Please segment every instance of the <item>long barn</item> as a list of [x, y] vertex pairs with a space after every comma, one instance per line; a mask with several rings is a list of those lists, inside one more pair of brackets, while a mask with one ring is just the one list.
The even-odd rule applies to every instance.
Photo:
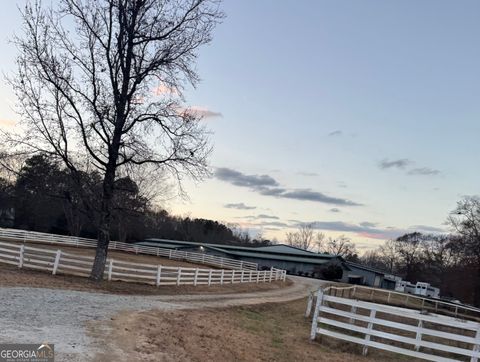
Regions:
[[328, 254], [316, 253], [283, 244], [255, 247], [251, 247], [203, 243], [163, 239], [149, 239], [137, 244], [141, 245], [150, 246], [173, 250], [191, 251], [249, 262], [257, 263], [260, 269], [268, 269], [272, 267], [286, 270], [288, 274], [304, 276], [316, 278], [338, 280], [346, 283], [359, 284], [388, 289], [394, 289], [396, 280], [400, 279], [380, 270], [349, 262], [338, 256]]

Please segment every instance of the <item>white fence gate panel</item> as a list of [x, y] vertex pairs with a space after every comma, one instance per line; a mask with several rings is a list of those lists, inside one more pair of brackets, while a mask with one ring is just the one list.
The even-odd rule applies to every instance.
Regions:
[[[312, 341], [318, 334], [358, 344], [363, 346], [363, 354], [367, 353], [369, 347], [380, 349], [432, 361], [459, 361], [454, 358], [463, 358], [468, 357], [473, 362], [477, 362], [480, 356], [480, 323], [471, 321], [461, 320], [439, 314], [424, 314], [420, 311], [339, 297], [327, 295], [320, 289], [317, 294], [317, 299], [312, 322], [311, 335]], [[394, 341], [411, 346], [412, 348], [394, 345]], [[452, 342], [461, 342], [462, 347], [452, 345]], [[456, 328], [456, 332], [442, 330]], [[444, 351], [448, 356], [437, 354]], [[362, 322], [364, 326], [358, 325], [357, 321]], [[425, 336], [429, 336], [428, 340], [421, 339]], [[358, 310], [363, 310], [365, 314], [360, 314]], [[308, 306], [306, 316], [310, 313]], [[312, 298], [308, 300], [310, 307]], [[421, 351], [422, 347], [429, 351]], [[434, 342], [431, 337], [436, 337]], [[467, 344], [470, 348], [464, 348]]]

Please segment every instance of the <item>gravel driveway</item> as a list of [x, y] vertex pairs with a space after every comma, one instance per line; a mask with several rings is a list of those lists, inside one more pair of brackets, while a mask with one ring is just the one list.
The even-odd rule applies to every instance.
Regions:
[[281, 289], [260, 292], [216, 295], [136, 296], [124, 295], [126, 296], [44, 288], [4, 287], [0, 288], [0, 342], [7, 342], [38, 343], [46, 341], [55, 344], [56, 356], [56, 361], [90, 361], [103, 346], [97, 344], [95, 339], [86, 334], [86, 322], [98, 320], [107, 320], [120, 311], [158, 309], [167, 310], [212, 307], [223, 307], [288, 301], [300, 298], [321, 285], [323, 281], [299, 277], [290, 277], [295, 282], [291, 286]]

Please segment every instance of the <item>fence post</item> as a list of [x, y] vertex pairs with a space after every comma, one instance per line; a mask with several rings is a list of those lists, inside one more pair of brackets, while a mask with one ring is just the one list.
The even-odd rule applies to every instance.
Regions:
[[197, 286], [197, 282], [198, 274], [199, 269], [197, 268], [195, 269], [194, 282], [194, 286]]
[[[355, 314], [356, 314], [357, 310], [357, 307], [353, 305], [351, 307], [350, 313]], [[351, 317], [349, 320], [350, 325], [355, 323], [355, 318]]]
[[[473, 347], [473, 352], [480, 352], [480, 328], [479, 328], [476, 333], [475, 340], [476, 340], [476, 344]], [[472, 362], [478, 362], [478, 357], [476, 356], [472, 356], [471, 361]]]
[[420, 342], [422, 338], [422, 333], [423, 321], [421, 320], [419, 320], [417, 327], [416, 338], [415, 351], [417, 351], [417, 353], [420, 349]]
[[243, 269], [243, 265], [244, 263], [242, 260], [240, 263], [240, 269]]
[[205, 254], [202, 254], [202, 264], [205, 264]]
[[110, 259], [109, 263], [108, 274], [108, 281], [110, 281], [112, 277], [113, 261], [113, 259]]
[[158, 258], [159, 254], [159, 248], [156, 248], [156, 255]]
[[156, 283], [157, 288], [160, 284], [161, 276], [161, 270], [162, 266], [160, 265], [159, 264], [157, 268]]
[[320, 313], [321, 306], [323, 299], [323, 293], [322, 289], [319, 289], [317, 293], [317, 299], [314, 312], [311, 329], [311, 334], [310, 339], [313, 340], [315, 339], [317, 331], [319, 313]]
[[59, 248], [56, 253], [55, 259], [52, 271], [52, 274], [55, 275], [57, 271], [59, 262], [61, 257], [61, 251]]
[[114, 250], [117, 249], [117, 244], [116, 246], [117, 242], [116, 239], [113, 243], [113, 248]]
[[[366, 356], [368, 352], [368, 346], [366, 343], [363, 347], [362, 355]], [[367, 332], [365, 335], [365, 342], [367, 343], [370, 341], [371, 335]], [[376, 314], [376, 310], [372, 309], [370, 313], [370, 318], [373, 319], [374, 319]], [[373, 327], [373, 321], [369, 321], [367, 328], [368, 331], [371, 331]]]
[[249, 273], [249, 282], [253, 281], [252, 280], [252, 270], [250, 270]]
[[271, 267], [270, 271], [269, 282], [273, 281], [272, 280], [273, 272], [273, 267]]
[[170, 248], [169, 253], [169, 259], [172, 259], [172, 251]]
[[176, 284], [177, 286], [180, 285], [181, 275], [182, 268], [180, 266], [178, 269], [177, 276], [177, 280]]
[[25, 246], [23, 243], [20, 247], [19, 256], [19, 262], [18, 267], [21, 268], [23, 267], [24, 256], [24, 252]]
[[244, 271], [242, 268], [241, 273], [241, 281], [239, 282], [243, 283], [244, 281]]
[[307, 304], [307, 308], [305, 314], [305, 318], [308, 318], [310, 316], [311, 312], [311, 310], [313, 302], [313, 292], [310, 292], [308, 298]]
[[391, 296], [391, 292], [388, 292], [387, 303], [390, 303]]
[[263, 282], [266, 282], [266, 271], [263, 271]]
[[232, 276], [231, 280], [232, 284], [234, 283], [235, 275], [235, 271], [233, 268], [232, 272]]
[[256, 279], [256, 283], [259, 283], [259, 278], [260, 272], [258, 271], [256, 271], [257, 275]]
[[225, 270], [223, 269], [222, 268], [221, 273], [220, 284], [223, 285], [224, 278], [224, 274]]

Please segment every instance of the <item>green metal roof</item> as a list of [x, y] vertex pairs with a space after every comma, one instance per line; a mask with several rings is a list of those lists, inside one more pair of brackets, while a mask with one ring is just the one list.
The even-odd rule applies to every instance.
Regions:
[[202, 246], [216, 250], [230, 255], [255, 258], [260, 258], [300, 262], [318, 264], [323, 264], [328, 262], [333, 259], [344, 260], [340, 257], [329, 254], [320, 254], [282, 244], [259, 247], [251, 247], [216, 244], [201, 243], [184, 241], [161, 239], [148, 239], [145, 241], [137, 243], [141, 245], [165, 248], [168, 249], [181, 249], [189, 246], [193, 247]]

